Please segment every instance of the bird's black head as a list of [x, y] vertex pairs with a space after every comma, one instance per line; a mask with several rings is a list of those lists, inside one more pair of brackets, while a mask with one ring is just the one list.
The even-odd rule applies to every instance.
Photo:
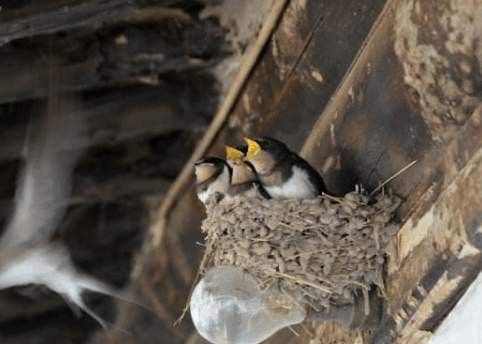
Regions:
[[271, 154], [275, 160], [280, 160], [285, 157], [285, 155], [289, 153], [290, 151], [288, 147], [282, 142], [273, 138], [267, 137], [262, 137], [261, 138], [257, 138], [253, 141], [255, 141], [258, 143], [262, 150], [263, 150]]

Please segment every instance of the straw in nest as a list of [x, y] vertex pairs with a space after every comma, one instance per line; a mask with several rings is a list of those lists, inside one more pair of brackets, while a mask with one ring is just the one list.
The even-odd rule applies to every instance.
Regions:
[[394, 212], [400, 203], [398, 198], [381, 194], [371, 200], [356, 190], [340, 198], [324, 195], [314, 199], [289, 199], [283, 200], [275, 199], [247, 198], [243, 196], [219, 200], [214, 197], [206, 204], [207, 216], [202, 225], [202, 229], [206, 236], [206, 250], [201, 269], [203, 273], [212, 266], [231, 265], [240, 267], [256, 278], [261, 289], [276, 287], [284, 293], [291, 295], [316, 311], [326, 310], [333, 305], [340, 306], [355, 303], [355, 296], [361, 293], [365, 296], [366, 312], [368, 312], [368, 291], [371, 285], [375, 284], [383, 291], [382, 273], [389, 240], [399, 227], [394, 222]]

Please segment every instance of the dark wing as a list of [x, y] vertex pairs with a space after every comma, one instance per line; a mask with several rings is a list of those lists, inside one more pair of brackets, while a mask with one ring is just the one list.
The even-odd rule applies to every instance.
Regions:
[[299, 156], [293, 153], [293, 159], [296, 161], [295, 164], [307, 172], [310, 181], [315, 187], [318, 192], [319, 196], [323, 193], [327, 193], [327, 191], [326, 186], [323, 179], [319, 173], [305, 160]]
[[254, 182], [254, 185], [260, 195], [265, 199], [271, 199], [271, 197], [266, 190], [259, 181], [255, 181], [257, 182]]

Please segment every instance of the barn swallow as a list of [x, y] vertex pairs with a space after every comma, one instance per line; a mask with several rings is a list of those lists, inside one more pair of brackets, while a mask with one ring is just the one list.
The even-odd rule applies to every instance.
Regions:
[[230, 185], [232, 173], [232, 169], [226, 161], [220, 158], [214, 157], [208, 157], [194, 162], [196, 181], [196, 189], [199, 200], [205, 204], [210, 196], [218, 193], [224, 196], [228, 192]]
[[230, 146], [226, 146], [226, 159], [232, 170], [231, 183], [228, 192], [228, 196], [244, 195], [248, 197], [254, 197], [259, 195], [266, 199], [271, 198], [259, 181], [256, 173], [252, 165], [244, 159], [247, 147], [243, 147], [235, 148]]
[[30, 130], [25, 147], [25, 165], [18, 179], [13, 213], [0, 237], [0, 290], [17, 286], [34, 285], [42, 285], [63, 296], [68, 303], [76, 306], [84, 311], [106, 328], [108, 324], [87, 306], [82, 299], [82, 293], [86, 290], [103, 293], [115, 297], [122, 297], [120, 293], [95, 278], [80, 272], [73, 263], [67, 247], [62, 242], [54, 242], [53, 238], [64, 215], [70, 197], [72, 172], [81, 152], [71, 148], [85, 140], [85, 128], [78, 113], [50, 112], [36, 119], [40, 122], [33, 126], [37, 130]]
[[296, 198], [300, 199], [313, 198], [326, 191], [326, 187], [322, 178], [314, 168], [307, 162], [295, 153], [290, 150], [285, 144], [272, 138], [265, 137], [254, 139], [245, 138], [248, 148], [246, 155], [246, 159], [252, 164], [256, 171], [260, 182], [272, 198]]

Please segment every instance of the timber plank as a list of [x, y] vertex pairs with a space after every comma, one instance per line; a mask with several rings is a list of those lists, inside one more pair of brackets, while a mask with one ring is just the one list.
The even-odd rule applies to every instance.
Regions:
[[[268, 135], [276, 137], [288, 143], [294, 149], [299, 149], [320, 113], [339, 83], [364, 40], [385, 1], [307, 1], [303, 9], [292, 10], [292, 15], [298, 15], [291, 19], [289, 11], [281, 22], [280, 27], [273, 39], [266, 47], [266, 51], [250, 79], [242, 98], [233, 111], [231, 123], [243, 122], [242, 134], [257, 135]], [[296, 23], [304, 21], [304, 26], [309, 26], [309, 30], [296, 31]]]
[[[98, 94], [94, 97], [88, 97], [81, 107], [75, 109], [79, 116], [85, 116], [88, 127], [88, 139], [84, 148], [100, 146], [112, 146], [138, 137], [147, 138], [178, 131], [199, 131], [208, 125], [207, 113], [211, 105], [203, 102], [202, 96], [194, 90], [190, 91], [184, 80], [180, 80], [176, 86], [166, 87], [164, 83], [156, 87], [132, 88]], [[20, 156], [23, 148], [28, 119], [18, 113], [28, 107], [34, 109], [40, 106], [38, 102], [21, 102], [10, 105], [10, 111], [4, 114], [2, 119], [8, 123], [0, 131], [0, 161], [16, 159]], [[194, 109], [187, 105], [191, 101], [196, 102], [199, 106]], [[179, 94], [185, 94], [186, 99], [181, 101], [175, 97]], [[8, 117], [21, 117], [25, 120], [12, 120], [10, 124]], [[199, 82], [206, 80], [204, 76], [199, 75]]]
[[[0, 85], [0, 103], [19, 101], [25, 99], [45, 97], [47, 90], [45, 86], [50, 80], [49, 70], [54, 62], [59, 65], [59, 73], [62, 77], [61, 91], [97, 90], [108, 87], [117, 88], [135, 85], [143, 85], [158, 86], [163, 84], [163, 79], [171, 77], [175, 73], [183, 74], [186, 70], [192, 73], [206, 72], [229, 53], [224, 40], [225, 31], [218, 22], [209, 18], [201, 19], [195, 14], [190, 14], [179, 8], [168, 8], [157, 5], [134, 11], [128, 16], [115, 17], [118, 23], [99, 28], [90, 26], [80, 29], [66, 29], [58, 33], [43, 34], [34, 30], [28, 37], [0, 47], [0, 55], [2, 59], [0, 66], [0, 79], [9, 81]], [[55, 26], [55, 20], [48, 25]], [[105, 7], [109, 4], [101, 2]], [[0, 31], [4, 26], [0, 25]]]
[[[376, 29], [338, 90], [319, 118], [302, 150], [303, 154], [322, 171], [330, 190], [340, 194], [350, 191], [356, 183], [360, 183], [370, 190], [415, 159], [419, 160], [432, 145], [426, 125], [410, 103], [404, 86], [402, 69], [393, 49], [393, 1], [385, 10]], [[411, 184], [401, 185], [399, 178], [391, 185], [399, 195], [408, 196]], [[420, 173], [421, 164], [417, 164], [409, 174], [415, 170]]]
[[0, 18], [0, 46], [14, 40], [35, 35], [48, 34], [59, 31], [88, 26], [92, 27], [102, 25], [105, 21], [125, 17], [134, 7], [132, 1], [124, 0], [106, 0], [76, 1], [69, 0], [55, 5], [49, 4], [43, 8], [38, 7], [33, 11], [29, 13], [25, 11], [5, 11], [1, 13]]
[[394, 242], [396, 254], [390, 258], [387, 280], [387, 303], [388, 311], [382, 324], [372, 339], [373, 343], [390, 343], [425, 342], [482, 266], [480, 241], [472, 239], [480, 237], [480, 215], [482, 211], [479, 170], [481, 165], [482, 129], [480, 125], [481, 105], [477, 108], [465, 123], [459, 123], [453, 138], [444, 145], [433, 142], [431, 132], [405, 83], [404, 70], [395, 53], [395, 15], [403, 1], [391, 1], [386, 7], [368, 41], [334, 96], [321, 115], [306, 142], [302, 152], [324, 175], [329, 187], [340, 193], [349, 191], [355, 183], [360, 183], [372, 189], [413, 160], [419, 160], [417, 165], [390, 183], [390, 189], [406, 199], [399, 216], [406, 221]]

